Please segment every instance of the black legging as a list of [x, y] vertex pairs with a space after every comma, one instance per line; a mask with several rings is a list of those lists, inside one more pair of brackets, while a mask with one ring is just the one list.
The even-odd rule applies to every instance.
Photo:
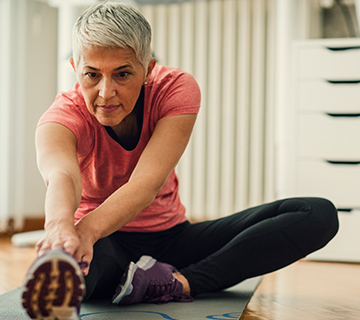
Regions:
[[109, 297], [114, 293], [122, 275], [130, 261], [136, 262], [142, 255], [149, 255], [160, 261], [168, 263], [176, 267], [189, 281], [192, 296], [207, 292], [216, 291], [229, 287], [249, 278], [271, 272], [286, 266], [325, 246], [334, 236], [338, 229], [337, 211], [330, 201], [320, 198], [290, 198], [258, 206], [220, 219], [193, 224], [186, 222], [165, 231], [140, 233], [116, 232], [108, 237], [100, 240], [94, 245], [94, 256], [86, 281], [87, 293], [85, 301], [91, 296], [104, 295]]

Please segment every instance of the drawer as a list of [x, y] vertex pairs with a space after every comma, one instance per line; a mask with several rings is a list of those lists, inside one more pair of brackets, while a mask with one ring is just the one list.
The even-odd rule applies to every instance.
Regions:
[[298, 81], [296, 85], [297, 94], [296, 97], [297, 109], [303, 111], [309, 110], [316, 111], [320, 111], [340, 113], [345, 112], [356, 112], [360, 113], [360, 83], [331, 83], [324, 80], [314, 80], [312, 81]]
[[320, 250], [313, 253], [307, 257], [307, 259], [314, 260], [339, 261], [352, 262], [360, 262], [360, 234], [359, 230], [360, 226], [360, 211], [353, 211], [351, 212], [339, 212], [339, 230], [337, 234], [325, 247]]
[[360, 47], [354, 46], [344, 47], [344, 50], [331, 50], [324, 45], [313, 47], [299, 47], [298, 64], [298, 70], [300, 78], [317, 78], [329, 80], [360, 80], [360, 70], [359, 66], [360, 56]]
[[295, 174], [296, 178], [295, 183], [295, 194], [298, 196], [317, 196], [326, 198], [332, 201], [337, 208], [360, 208], [360, 165], [344, 165], [327, 163], [327, 161], [315, 160], [313, 161], [298, 161], [296, 164]]
[[[315, 114], [301, 114], [297, 116], [298, 126], [298, 146], [297, 153], [298, 157], [319, 158], [327, 160], [341, 160], [360, 161], [360, 112], [358, 117], [329, 116], [327, 113], [317, 113]], [[359, 181], [359, 193], [360, 191], [360, 179]]]

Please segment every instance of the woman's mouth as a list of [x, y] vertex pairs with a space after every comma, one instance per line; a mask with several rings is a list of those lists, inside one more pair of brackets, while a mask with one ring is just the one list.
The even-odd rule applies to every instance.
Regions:
[[111, 113], [115, 111], [119, 108], [119, 105], [99, 105], [98, 107], [102, 112], [107, 113]]

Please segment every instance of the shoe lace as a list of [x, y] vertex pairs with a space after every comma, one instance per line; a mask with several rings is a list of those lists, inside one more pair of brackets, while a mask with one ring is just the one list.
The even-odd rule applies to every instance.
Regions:
[[192, 302], [194, 299], [190, 296], [182, 293], [182, 284], [174, 278], [169, 282], [165, 283], [165, 282], [154, 281], [150, 281], [150, 283], [146, 293], [146, 298], [145, 298], [147, 302], [157, 302], [161, 303], [171, 301], [169, 300], [180, 302]]

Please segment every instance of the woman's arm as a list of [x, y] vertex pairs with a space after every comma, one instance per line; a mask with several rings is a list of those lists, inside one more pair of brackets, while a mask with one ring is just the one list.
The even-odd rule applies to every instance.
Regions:
[[152, 203], [168, 177], [177, 164], [187, 145], [196, 119], [196, 114], [188, 114], [166, 117], [161, 119], [157, 124], [153, 134], [148, 144], [144, 150], [128, 182], [116, 191], [101, 205], [96, 209], [82, 218], [76, 226], [77, 230], [90, 230], [99, 239], [109, 235], [122, 227]]
[[76, 151], [76, 137], [70, 130], [60, 124], [52, 123], [47, 123], [38, 127], [36, 133], [36, 146], [38, 166], [47, 188], [45, 203], [45, 237], [39, 241], [36, 248], [39, 256], [46, 250], [60, 247], [72, 254], [76, 252], [80, 244], [79, 238], [74, 227], [74, 214], [80, 202], [81, 196], [81, 178]]

